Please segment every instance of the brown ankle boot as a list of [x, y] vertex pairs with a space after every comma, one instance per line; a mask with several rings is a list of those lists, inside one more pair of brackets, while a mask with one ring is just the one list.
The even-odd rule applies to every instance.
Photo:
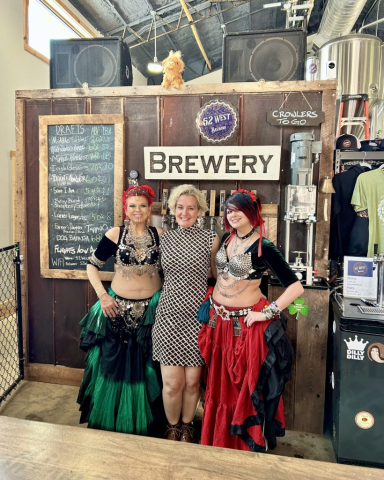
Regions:
[[180, 423], [178, 423], [174, 425], [170, 424], [167, 425], [167, 429], [166, 431], [165, 438], [168, 440], [179, 441], [180, 439], [181, 432], [180, 427]]
[[181, 435], [180, 440], [181, 442], [194, 443], [194, 427], [192, 426], [192, 422], [186, 423], [183, 422], [181, 426]]

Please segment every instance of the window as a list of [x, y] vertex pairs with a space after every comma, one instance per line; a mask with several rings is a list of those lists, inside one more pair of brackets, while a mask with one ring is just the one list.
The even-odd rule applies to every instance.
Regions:
[[81, 38], [90, 38], [96, 36], [59, 0], [24, 0], [24, 48], [28, 51], [49, 64], [50, 50], [50, 39], [56, 39]]

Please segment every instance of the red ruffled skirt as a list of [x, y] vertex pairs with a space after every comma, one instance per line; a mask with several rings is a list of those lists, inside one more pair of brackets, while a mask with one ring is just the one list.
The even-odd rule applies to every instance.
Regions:
[[[283, 332], [278, 318], [252, 324], [249, 329], [244, 323], [244, 317], [231, 317], [225, 320], [211, 306], [209, 314], [209, 323], [204, 324], [200, 331], [198, 341], [200, 350], [206, 365], [204, 375], [206, 387], [202, 428], [201, 444], [242, 450], [264, 452], [267, 448], [265, 438], [269, 438], [265, 431], [267, 416], [269, 433], [272, 425], [274, 440], [269, 447], [274, 449], [276, 436], [283, 436], [285, 427], [283, 403], [280, 393], [274, 397], [269, 405], [265, 404], [264, 397], [271, 397], [271, 386], [277, 393], [280, 385], [273, 386], [269, 377], [278, 357], [271, 340], [277, 331]], [[264, 297], [251, 309], [260, 312], [268, 302]], [[230, 312], [240, 308], [224, 307]], [[213, 302], [219, 307], [219, 303]]]

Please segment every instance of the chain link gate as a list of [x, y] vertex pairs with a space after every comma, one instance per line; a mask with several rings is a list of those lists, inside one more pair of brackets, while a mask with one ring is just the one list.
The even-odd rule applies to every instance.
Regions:
[[21, 297], [19, 243], [0, 249], [0, 405], [22, 379], [24, 375], [24, 366], [22, 332]]

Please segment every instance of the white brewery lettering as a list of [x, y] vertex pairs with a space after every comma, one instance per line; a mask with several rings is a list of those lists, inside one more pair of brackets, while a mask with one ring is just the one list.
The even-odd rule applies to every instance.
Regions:
[[113, 226], [114, 216], [114, 125], [86, 125], [73, 124], [48, 126], [48, 145], [49, 167], [48, 181], [49, 189], [49, 267], [57, 269], [85, 269], [88, 258], [95, 250], [104, 233]]
[[295, 126], [313, 125], [317, 125], [321, 123], [323, 116], [323, 112], [314, 110], [291, 110], [279, 109], [269, 111], [267, 115], [267, 121], [273, 125], [277, 125], [286, 126], [291, 125]]
[[313, 110], [309, 111], [290, 111], [278, 110], [274, 110], [271, 115], [275, 118], [317, 118], [318, 116], [318, 112]]

